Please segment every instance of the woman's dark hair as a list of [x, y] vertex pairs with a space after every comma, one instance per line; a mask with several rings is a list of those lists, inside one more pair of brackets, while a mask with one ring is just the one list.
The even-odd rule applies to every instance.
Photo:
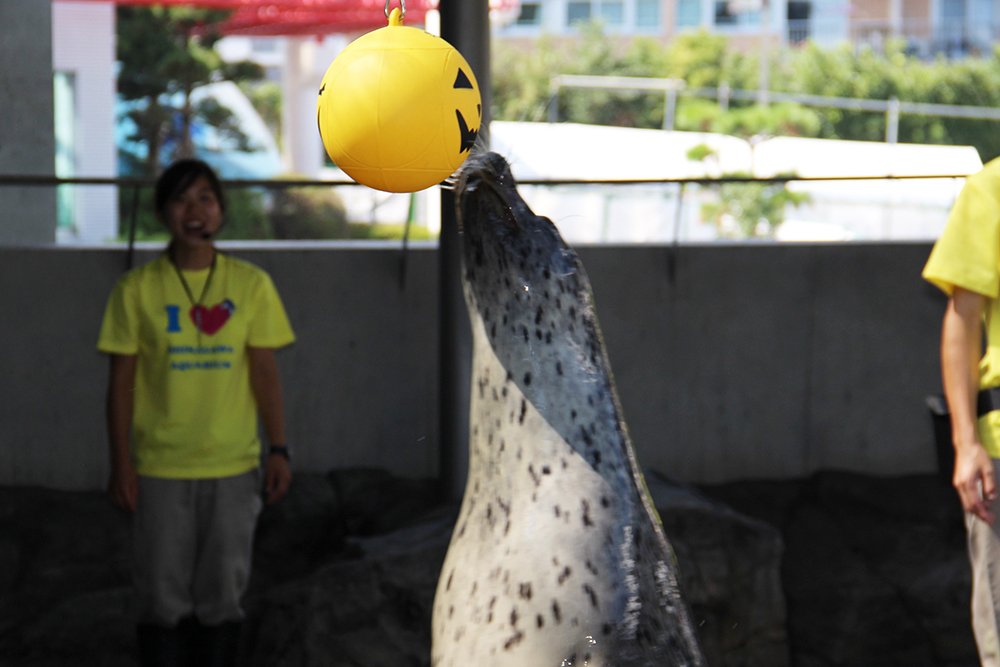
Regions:
[[163, 214], [172, 198], [182, 194], [194, 181], [203, 176], [207, 178], [219, 203], [221, 211], [225, 212], [226, 204], [221, 185], [219, 180], [213, 169], [206, 163], [196, 159], [188, 158], [179, 160], [170, 165], [158, 178], [155, 189], [155, 209], [158, 214]]

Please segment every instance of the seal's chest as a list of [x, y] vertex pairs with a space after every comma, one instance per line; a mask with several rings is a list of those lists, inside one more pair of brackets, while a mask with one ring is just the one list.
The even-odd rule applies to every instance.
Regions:
[[509, 377], [499, 360], [491, 353], [479, 321], [474, 362], [469, 479], [465, 499], [444, 566], [435, 601], [433, 628], [436, 665], [558, 665], [573, 655], [597, 666], [612, 641], [615, 620], [623, 617], [627, 594], [618, 546], [622, 543], [623, 515], [631, 510], [610, 485], [550, 426]]

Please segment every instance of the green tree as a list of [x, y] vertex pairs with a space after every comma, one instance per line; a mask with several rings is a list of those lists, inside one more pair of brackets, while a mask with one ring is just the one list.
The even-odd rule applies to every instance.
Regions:
[[275, 191], [271, 205], [270, 219], [275, 239], [328, 239], [347, 238], [351, 235], [344, 206], [340, 197], [332, 188], [325, 187], [307, 187], [283, 188]]
[[[575, 40], [555, 44], [544, 38], [537, 51], [498, 43], [494, 57], [493, 118], [504, 120], [544, 120], [551, 93], [548, 81], [557, 74], [621, 75], [683, 79], [688, 88], [715, 88], [724, 83], [735, 89], [756, 89], [759, 68], [756, 57], [733, 50], [725, 37], [703, 31], [681, 35], [666, 46], [649, 39], [617, 40], [604, 35], [598, 25], [591, 25]], [[771, 58], [771, 88], [777, 91], [886, 101], [895, 95], [900, 101], [1000, 107], [1000, 50], [981, 58], [925, 61], [907, 54], [904, 42], [890, 41], [882, 52], [866, 47], [822, 48], [813, 44], [786, 49]], [[674, 120], [676, 129], [730, 133], [745, 137], [757, 134], [805, 136], [852, 140], [885, 141], [886, 114], [793, 104], [773, 104], [763, 108], [750, 101], [732, 101], [725, 110], [714, 100], [681, 95]], [[558, 118], [573, 122], [654, 128], [662, 126], [664, 103], [662, 94], [582, 90], [567, 90], [560, 92]], [[1000, 122], [902, 114], [898, 134], [900, 142], [974, 145], [984, 161], [1000, 156]]]
[[753, 88], [756, 84], [757, 65], [754, 60], [739, 52], [729, 48], [728, 39], [724, 35], [712, 34], [701, 28], [699, 31], [680, 35], [665, 48], [665, 56], [668, 66], [666, 72], [667, 76], [684, 80], [689, 87], [716, 87], [725, 82], [732, 88]]
[[[785, 53], [772, 79], [780, 90], [821, 95], [886, 100], [894, 96], [905, 102], [912, 102], [1000, 107], [1000, 51], [985, 57], [948, 61], [942, 57], [932, 61], [925, 61], [907, 54], [903, 41], [890, 41], [883, 54], [867, 47], [856, 49], [845, 46], [834, 49], [822, 49], [813, 45]], [[976, 146], [984, 162], [1000, 155], [1000, 122], [993, 121], [904, 114], [900, 117], [898, 140], [907, 143], [927, 143]], [[883, 141], [886, 133], [886, 114], [817, 107], [821, 120], [819, 137], [858, 140]]]
[[282, 106], [282, 95], [281, 86], [277, 82], [265, 80], [240, 81], [239, 86], [259, 114], [271, 133], [279, 147], [282, 145], [281, 120]]
[[[730, 182], [718, 186], [719, 201], [703, 203], [701, 212], [704, 219], [715, 223], [722, 237], [745, 239], [772, 237], [784, 220], [785, 211], [788, 205], [796, 207], [811, 200], [807, 193], [797, 193], [788, 190], [786, 183]], [[688, 160], [703, 161], [711, 158], [716, 154], [707, 144], [699, 144], [687, 152]], [[746, 178], [749, 174], [738, 172], [726, 176]]]
[[[191, 128], [196, 119], [214, 127], [225, 137], [234, 140], [239, 149], [248, 150], [246, 139], [233, 121], [232, 112], [210, 99], [196, 105], [192, 103], [192, 94], [196, 88], [218, 80], [246, 81], [262, 79], [262, 68], [250, 62], [225, 63], [213, 47], [220, 37], [206, 28], [227, 15], [223, 12], [180, 8], [120, 6], [117, 10], [117, 55], [119, 63], [118, 92], [129, 105], [128, 117], [135, 126], [135, 133], [128, 139], [144, 147], [144, 155], [131, 155], [132, 166], [138, 174], [155, 175], [162, 161], [193, 155]], [[163, 155], [164, 146], [174, 147], [170, 155]]]
[[499, 120], [507, 120], [539, 122], [547, 119], [551, 77], [561, 72], [568, 59], [556, 49], [551, 39], [543, 36], [528, 50], [503, 42], [496, 43], [491, 54], [492, 76], [492, 118]]
[[[638, 38], [622, 42], [606, 36], [598, 22], [583, 27], [580, 39], [557, 47], [550, 39], [543, 37], [532, 51], [500, 43], [494, 51], [494, 119], [545, 121], [551, 96], [550, 80], [558, 74], [580, 74], [681, 79], [689, 87], [717, 87], [724, 82], [735, 88], [756, 86], [756, 65], [752, 59], [727, 48], [727, 38], [704, 31], [681, 35], [667, 47], [652, 38]], [[747, 136], [760, 133], [814, 136], [819, 123], [818, 116], [800, 105], [786, 105], [764, 109], [737, 103], [728, 111], [721, 111], [718, 104], [699, 98], [682, 96], [678, 103], [675, 128], [692, 131], [731, 132]], [[663, 125], [665, 106], [664, 93], [567, 89], [559, 94], [557, 116], [564, 121], [630, 127], [659, 128]]]
[[[754, 182], [738, 183], [725, 183], [719, 186], [719, 201], [706, 203], [702, 207], [702, 218], [715, 222], [722, 237], [745, 239], [750, 238], [766, 238], [773, 237], [774, 233], [784, 220], [786, 207], [790, 204], [796, 207], [809, 200], [808, 194], [789, 191], [784, 183], [758, 183]], [[736, 173], [729, 176], [747, 176], [746, 174]]]
[[723, 111], [716, 102], [704, 99], [692, 98], [678, 106], [675, 129], [687, 131], [720, 133], [746, 138], [756, 135], [781, 136], [798, 136], [815, 137], [819, 135], [823, 122], [821, 114], [814, 110], [799, 104], [787, 103], [774, 104], [764, 107], [755, 104], [733, 108]]

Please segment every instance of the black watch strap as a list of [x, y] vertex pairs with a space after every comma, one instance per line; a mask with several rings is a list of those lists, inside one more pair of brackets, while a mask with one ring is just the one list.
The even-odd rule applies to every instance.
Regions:
[[284, 457], [288, 461], [290, 461], [290, 456], [289, 449], [287, 445], [271, 445], [269, 449], [269, 455], [278, 455]]

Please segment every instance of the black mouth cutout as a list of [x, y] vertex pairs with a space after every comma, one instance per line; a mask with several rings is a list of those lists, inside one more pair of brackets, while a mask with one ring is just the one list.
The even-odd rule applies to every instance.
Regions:
[[459, 153], [463, 153], [472, 149], [478, 136], [478, 129], [474, 129], [470, 130], [461, 112], [456, 109], [456, 114], [460, 132], [461, 138]]

